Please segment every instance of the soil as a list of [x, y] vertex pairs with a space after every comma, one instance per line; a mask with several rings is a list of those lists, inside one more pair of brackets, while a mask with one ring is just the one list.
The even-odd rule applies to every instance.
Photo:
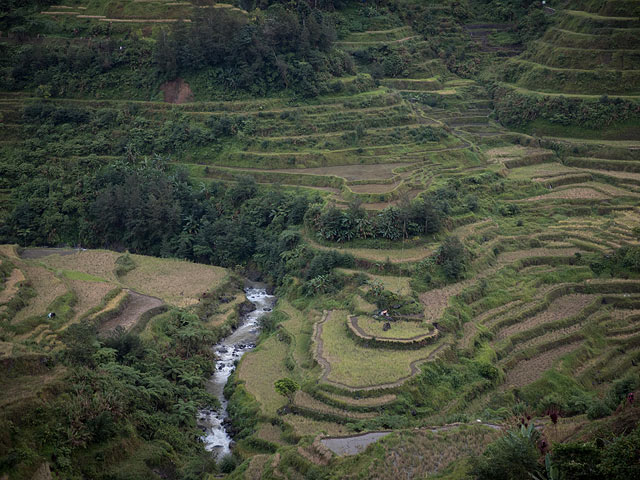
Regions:
[[507, 374], [503, 389], [514, 387], [523, 387], [539, 379], [545, 371], [552, 367], [555, 360], [579, 347], [581, 342], [569, 344], [541, 354], [529, 360], [521, 361], [511, 370]]
[[531, 197], [525, 200], [529, 202], [550, 199], [568, 199], [603, 200], [610, 199], [610, 197], [592, 188], [568, 188], [570, 189], [559, 190], [548, 194]]
[[431, 322], [438, 321], [443, 314], [451, 298], [461, 292], [466, 287], [470, 285], [473, 281], [464, 281], [457, 283], [440, 288], [434, 289], [424, 293], [419, 296], [420, 301], [425, 307], [425, 317], [426, 321]]
[[55, 248], [30, 248], [22, 251], [21, 258], [28, 259], [37, 259], [52, 255], [62, 255], [60, 256], [70, 255], [78, 253], [81, 249]]
[[193, 101], [193, 94], [188, 83], [186, 83], [183, 79], [179, 78], [178, 79], [164, 83], [160, 88], [164, 95], [164, 100], [166, 103], [181, 104]]
[[350, 455], [354, 455], [359, 453], [366, 449], [367, 446], [381, 438], [392, 433], [389, 431], [385, 431], [383, 432], [373, 432], [350, 437], [328, 438], [320, 439], [323, 445], [339, 456]]
[[596, 295], [584, 294], [569, 294], [552, 301], [548, 308], [532, 317], [520, 321], [501, 330], [498, 335], [498, 339], [504, 339], [510, 336], [538, 326], [542, 324], [554, 322], [570, 317], [577, 314], [589, 305], [596, 297]]
[[164, 302], [157, 298], [129, 291], [129, 298], [125, 307], [117, 316], [108, 320], [100, 326], [100, 332], [105, 333], [111, 331], [120, 326], [127, 330], [136, 324], [142, 315], [152, 309], [162, 306]]
[[379, 194], [388, 193], [394, 190], [398, 187], [399, 183], [395, 183], [391, 184], [366, 184], [352, 185], [349, 187], [353, 192], [358, 193], [364, 193]]

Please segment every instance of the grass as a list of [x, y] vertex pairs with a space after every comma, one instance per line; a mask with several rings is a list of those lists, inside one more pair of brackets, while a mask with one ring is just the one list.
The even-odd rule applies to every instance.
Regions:
[[83, 272], [64, 270], [62, 273], [63, 276], [71, 280], [75, 280], [83, 282], [106, 282], [106, 280], [100, 277], [89, 274]]
[[106, 282], [99, 282], [94, 280], [88, 281], [80, 280], [76, 279], [69, 282], [71, 288], [74, 292], [78, 300], [74, 307], [75, 313], [72, 321], [77, 321], [84, 315], [91, 310], [99, 306], [107, 294], [113, 290], [114, 285]]
[[411, 374], [410, 363], [426, 358], [437, 346], [431, 345], [419, 350], [397, 350], [391, 351], [372, 348], [366, 348], [356, 344], [348, 337], [346, 324], [347, 312], [343, 311], [332, 311], [322, 328], [323, 354], [331, 366], [331, 371], [326, 379], [352, 386], [363, 387], [395, 382]]
[[287, 414], [282, 417], [284, 421], [291, 425], [295, 433], [300, 436], [314, 436], [320, 434], [334, 436], [347, 435], [352, 433], [350, 429], [344, 425], [326, 421], [322, 421], [294, 414]]
[[132, 255], [137, 267], [122, 277], [121, 281], [127, 286], [141, 293], [160, 298], [172, 305], [183, 307], [197, 304], [201, 295], [221, 284], [226, 277], [226, 270], [222, 268], [193, 263], [172, 259], [165, 259], [136, 255]]
[[[580, 98], [591, 99], [595, 100], [601, 98], [602, 94], [571, 93], [550, 92], [539, 90], [541, 91], [534, 90], [516, 85], [504, 83], [509, 88], [523, 94], [544, 97], [559, 97]], [[611, 97], [634, 100], [640, 98], [640, 95], [620, 95], [608, 94]], [[562, 125], [557, 127], [562, 129]]]
[[119, 254], [115, 252], [104, 250], [82, 250], [75, 254], [71, 255], [51, 255], [41, 258], [40, 261], [47, 266], [56, 270], [75, 272], [79, 272], [94, 277], [104, 279], [110, 282], [116, 283], [117, 279], [114, 273], [115, 261], [118, 258]]
[[65, 284], [51, 272], [44, 267], [26, 264], [23, 269], [24, 274], [36, 292], [36, 296], [31, 299], [26, 307], [20, 310], [14, 318], [12, 323], [17, 324], [30, 317], [41, 315], [48, 313], [48, 307], [58, 297], [65, 294], [68, 290]]
[[368, 335], [376, 337], [382, 337], [404, 339], [426, 334], [431, 333], [426, 323], [420, 322], [408, 322], [402, 321], [390, 322], [391, 328], [385, 332], [383, 329], [384, 321], [379, 320], [369, 317], [360, 316], [357, 319], [358, 326]]
[[[367, 273], [366, 275], [370, 281], [382, 283], [384, 289], [398, 294], [407, 295], [411, 293], [410, 281], [409, 277], [394, 276], [388, 275], [378, 275]], [[357, 270], [340, 268], [336, 270], [348, 274], [355, 274], [360, 272]]]
[[137, 267], [120, 278], [115, 276], [116, 261], [120, 254], [105, 250], [84, 250], [72, 255], [52, 255], [41, 258], [41, 262], [51, 268], [62, 271], [65, 277], [75, 280], [100, 282], [105, 281], [117, 285], [125, 286], [141, 293], [160, 298], [172, 305], [184, 307], [197, 304], [202, 294], [221, 284], [226, 277], [226, 271], [221, 268], [172, 259], [164, 259], [138, 255], [131, 255]]
[[388, 260], [392, 263], [402, 263], [421, 260], [429, 256], [433, 253], [433, 249], [423, 246], [402, 248], [402, 244], [396, 245], [394, 249], [353, 248], [337, 244], [333, 247], [328, 247], [321, 244], [312, 239], [308, 235], [304, 238], [314, 249], [323, 250], [338, 250], [343, 253], [347, 253], [352, 255], [356, 258], [382, 264]]
[[580, 346], [578, 342], [561, 346], [555, 349], [550, 350], [535, 356], [531, 359], [518, 362], [514, 368], [509, 370], [506, 377], [504, 386], [508, 387], [522, 387], [530, 384], [542, 377], [543, 373], [552, 367], [556, 361], [563, 356], [568, 354]]
[[365, 454], [352, 458], [346, 457], [340, 460], [334, 468], [335, 472], [340, 472], [342, 468], [353, 468], [357, 462], [358, 466], [355, 470], [360, 472], [368, 478], [374, 478], [382, 480], [395, 480], [404, 476], [406, 471], [410, 471], [418, 478], [429, 478], [433, 475], [448, 471], [448, 467], [464, 458], [482, 453], [487, 445], [502, 434], [498, 431], [484, 427], [472, 426], [455, 428], [448, 431], [432, 432], [428, 430], [401, 431], [380, 440], [368, 449]]
[[311, 349], [311, 339], [313, 331], [312, 323], [314, 319], [319, 319], [319, 312], [312, 311], [310, 312], [302, 312], [293, 307], [290, 303], [283, 299], [277, 303], [277, 310], [283, 312], [287, 315], [288, 319], [281, 323], [288, 333], [294, 337], [293, 356], [297, 366], [305, 369], [309, 368], [314, 364], [310, 353]]
[[260, 404], [265, 415], [275, 416], [278, 409], [286, 404], [287, 400], [276, 392], [274, 388], [274, 382], [279, 379], [290, 375], [284, 364], [288, 345], [278, 340], [275, 334], [262, 342], [259, 347], [245, 354], [240, 363], [238, 371], [238, 379], [245, 382], [245, 386], [248, 392], [253, 395]]

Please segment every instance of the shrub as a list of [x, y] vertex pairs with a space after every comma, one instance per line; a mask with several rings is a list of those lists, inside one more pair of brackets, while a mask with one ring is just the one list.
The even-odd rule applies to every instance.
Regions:
[[587, 410], [587, 417], [592, 420], [602, 418], [611, 414], [612, 410], [606, 403], [599, 399], [596, 399], [589, 407]]
[[446, 237], [437, 253], [437, 263], [441, 265], [445, 277], [450, 280], [457, 280], [461, 278], [466, 268], [466, 252], [462, 243], [456, 236]]
[[274, 387], [276, 392], [281, 395], [287, 398], [290, 404], [292, 402], [296, 392], [300, 387], [298, 383], [293, 380], [289, 378], [285, 377], [274, 382]]
[[233, 472], [237, 466], [237, 462], [235, 458], [232, 454], [227, 454], [221, 459], [220, 464], [220, 472], [227, 474]]
[[490, 380], [496, 380], [499, 376], [499, 372], [498, 368], [493, 365], [489, 363], [478, 363], [478, 372], [484, 377]]
[[115, 262], [116, 266], [114, 272], [117, 277], [120, 277], [125, 275], [129, 272], [136, 268], [136, 264], [128, 251], [126, 253], [117, 258]]
[[538, 459], [539, 455], [536, 446], [539, 434], [531, 424], [528, 428], [523, 426], [518, 430], [511, 430], [504, 436], [489, 445], [483, 455], [472, 460], [472, 474], [479, 480], [520, 480], [528, 478], [539, 470]]

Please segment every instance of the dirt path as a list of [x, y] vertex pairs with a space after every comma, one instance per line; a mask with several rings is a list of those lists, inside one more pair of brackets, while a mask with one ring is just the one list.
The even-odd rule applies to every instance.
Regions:
[[133, 291], [128, 291], [128, 300], [123, 310], [114, 317], [102, 324], [99, 328], [100, 333], [106, 333], [115, 330], [118, 326], [123, 327], [126, 331], [135, 325], [143, 314], [153, 309], [165, 305], [162, 300], [151, 296], [143, 295]]
[[[357, 454], [365, 450], [367, 446], [388, 435], [395, 432], [401, 432], [407, 430], [382, 430], [380, 431], [374, 431], [355, 435], [338, 437], [330, 436], [321, 438], [320, 441], [323, 445], [338, 456], [353, 455]], [[455, 423], [436, 426], [426, 426], [411, 430], [413, 433], [417, 430], [424, 431], [428, 431], [433, 433], [444, 432], [466, 425], [480, 425], [495, 430], [501, 430], [504, 426], [496, 424], [483, 422], [477, 422], [473, 423]]]
[[62, 256], [75, 254], [81, 251], [81, 249], [57, 248], [30, 248], [23, 250], [20, 256], [25, 259], [37, 259], [51, 255], [57, 254]]

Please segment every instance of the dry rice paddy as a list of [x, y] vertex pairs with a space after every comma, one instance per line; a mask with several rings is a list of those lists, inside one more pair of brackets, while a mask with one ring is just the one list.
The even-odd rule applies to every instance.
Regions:
[[325, 396], [342, 403], [347, 405], [358, 406], [365, 406], [374, 407], [382, 405], [388, 404], [396, 400], [396, 394], [390, 394], [384, 395], [377, 397], [373, 397], [355, 398], [326, 392]]
[[324, 414], [340, 416], [353, 419], [367, 419], [375, 417], [376, 413], [368, 413], [354, 412], [343, 410], [328, 405], [314, 398], [305, 392], [303, 391], [298, 391], [295, 396], [294, 405], [297, 406], [315, 411]]
[[30, 300], [27, 306], [19, 311], [14, 319], [14, 323], [19, 322], [31, 316], [40, 315], [47, 313], [47, 307], [58, 297], [66, 293], [67, 289], [64, 283], [51, 272], [44, 267], [26, 264], [23, 268], [25, 275], [29, 280], [37, 295]]
[[346, 435], [353, 432], [346, 427], [346, 426], [332, 422], [320, 421], [299, 415], [289, 414], [282, 417], [283, 420], [292, 425], [295, 433], [300, 436], [316, 435], [321, 434], [333, 436], [337, 436]]
[[101, 250], [83, 250], [71, 255], [62, 255], [54, 254], [41, 258], [40, 261], [51, 268], [58, 270], [62, 270], [79, 271], [94, 276], [102, 278], [110, 282], [116, 283], [117, 279], [114, 273], [115, 263], [116, 259], [121, 255], [116, 252]]
[[571, 188], [554, 191], [550, 193], [536, 196], [525, 199], [529, 202], [562, 199], [567, 200], [603, 200], [610, 199], [610, 196], [592, 188], [582, 187], [577, 188]]
[[220, 284], [226, 276], [226, 271], [222, 268], [170, 259], [163, 259], [145, 256], [133, 255], [133, 259], [137, 267], [122, 278], [123, 283], [136, 291], [161, 298], [168, 303], [180, 307], [185, 307], [197, 304], [201, 295]]
[[392, 184], [367, 184], [351, 185], [349, 188], [355, 193], [363, 193], [382, 194], [391, 192], [397, 188], [401, 183], [394, 183]]
[[68, 280], [70, 286], [77, 296], [77, 304], [74, 306], [75, 314], [72, 321], [77, 321], [80, 317], [91, 309], [99, 305], [102, 300], [114, 287], [114, 285], [106, 282], [86, 282], [78, 280]]
[[[398, 432], [382, 440], [383, 450], [382, 456], [372, 462], [365, 473], [364, 477], [384, 480], [397, 480], [402, 478], [425, 478], [440, 473], [453, 462], [462, 458], [482, 453], [488, 444], [500, 436], [500, 431], [476, 426], [468, 428], [455, 428], [447, 431], [433, 432], [426, 430], [419, 430]], [[406, 472], [411, 472], [411, 476], [407, 477]]]
[[11, 273], [8, 279], [5, 281], [4, 288], [0, 293], [0, 304], [6, 303], [12, 299], [17, 292], [19, 287], [18, 284], [26, 279], [25, 278], [21, 270], [15, 268]]
[[504, 252], [499, 255], [499, 263], [504, 264], [512, 263], [526, 258], [545, 257], [569, 257], [580, 251], [580, 249], [573, 247], [575, 248], [536, 248], [525, 250], [520, 250], [509, 252]]
[[596, 295], [572, 294], [563, 296], [553, 301], [547, 309], [531, 317], [500, 330], [498, 338], [503, 339], [508, 337], [516, 333], [522, 332], [543, 324], [554, 322], [577, 314], [595, 299]]
[[313, 240], [307, 237], [306, 240], [314, 249], [325, 250], [337, 250], [346, 253], [352, 254], [354, 257], [376, 263], [383, 263], [388, 261], [394, 264], [408, 262], [419, 261], [433, 254], [434, 250], [426, 246], [410, 247], [391, 250], [385, 249], [361, 248], [356, 248], [344, 247], [338, 244], [334, 247], [327, 247], [319, 244]]
[[450, 299], [461, 292], [466, 287], [471, 284], [471, 281], [464, 281], [440, 288], [431, 290], [420, 295], [420, 300], [425, 308], [425, 319], [429, 322], [436, 322], [440, 319], [449, 303]]
[[580, 341], [562, 346], [558, 348], [542, 353], [529, 360], [524, 360], [520, 362], [512, 369], [508, 371], [503, 388], [520, 387], [527, 385], [539, 379], [545, 371], [551, 368], [556, 360], [574, 350], [580, 346]]
[[180, 307], [185, 307], [197, 304], [202, 294], [219, 285], [226, 276], [226, 271], [222, 268], [193, 263], [172, 259], [164, 259], [138, 255], [131, 255], [137, 267], [120, 279], [116, 278], [114, 271], [119, 253], [105, 250], [84, 250], [71, 255], [51, 255], [44, 257], [39, 260], [51, 268], [61, 271], [81, 272], [107, 281], [114, 284], [128, 287], [138, 292], [161, 298], [168, 303]]
[[580, 172], [582, 170], [565, 166], [559, 163], [543, 163], [522, 167], [514, 168], [509, 170], [509, 177], [516, 179], [532, 179], [538, 177], [546, 177], [563, 175]]
[[519, 145], [513, 145], [511, 146], [495, 148], [485, 151], [485, 155], [487, 156], [489, 163], [498, 163], [506, 160], [517, 159], [536, 155], [553, 153], [549, 150], [521, 146]]
[[407, 166], [412, 165], [411, 163], [396, 163], [390, 164], [355, 165], [349, 165], [335, 166], [289, 169], [275, 169], [269, 171], [274, 172], [293, 174], [303, 174], [341, 177], [348, 181], [363, 180], [380, 180], [392, 178], [396, 169]]

